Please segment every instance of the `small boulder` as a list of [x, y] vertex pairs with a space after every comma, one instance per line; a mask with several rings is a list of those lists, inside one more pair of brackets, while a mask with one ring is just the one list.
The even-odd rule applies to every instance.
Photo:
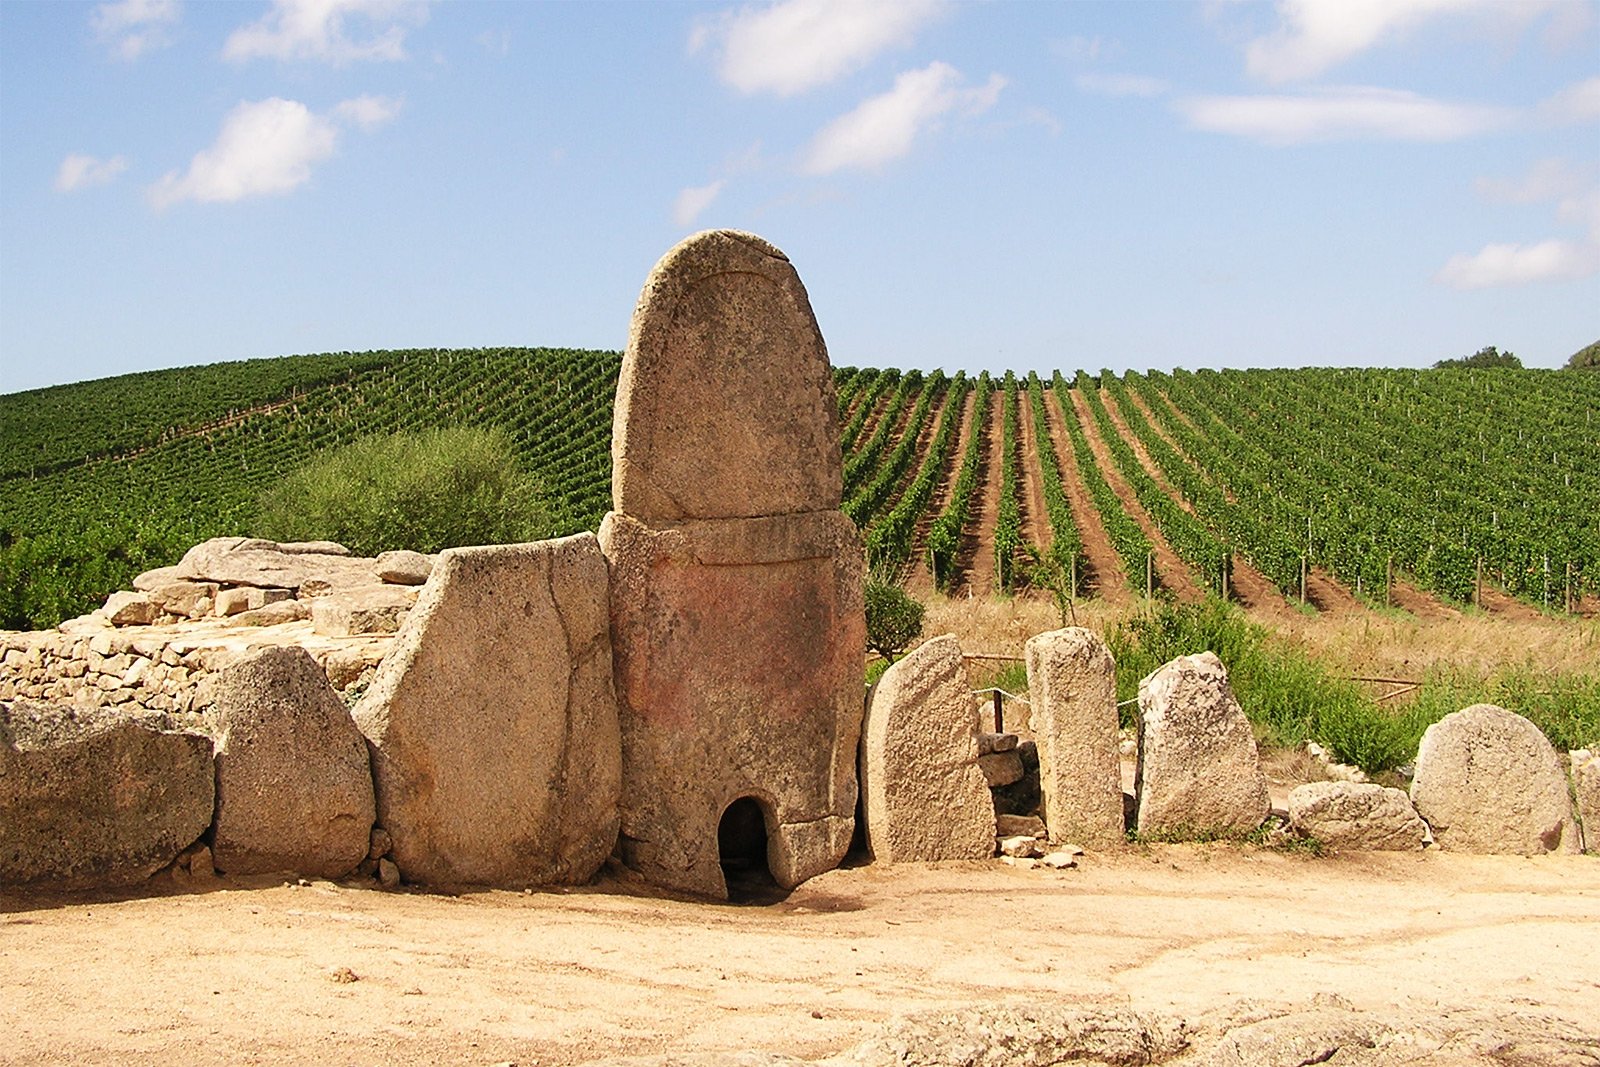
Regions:
[[150, 591], [153, 598], [167, 614], [195, 619], [202, 618], [212, 614], [214, 601], [219, 589], [215, 583], [176, 580], [162, 583]]
[[218, 590], [214, 600], [214, 612], [217, 616], [230, 617], [249, 611], [260, 609], [269, 605], [292, 599], [292, 592], [287, 589], [277, 589], [242, 586], [233, 588]]
[[1137, 826], [1140, 833], [1177, 837], [1242, 836], [1260, 827], [1270, 808], [1268, 785], [1262, 770], [1252, 729], [1229, 685], [1226, 669], [1213, 653], [1179, 657], [1143, 679], [1138, 690], [1141, 713], [1137, 778], [1138, 801]]
[[329, 546], [313, 543], [291, 544], [288, 548], [268, 540], [227, 537], [212, 539], [190, 549], [177, 566], [181, 578], [197, 581], [208, 581], [227, 586], [251, 586], [300, 590], [307, 586], [332, 589], [353, 588], [372, 584], [371, 560], [348, 556], [341, 546], [333, 545], [339, 552], [315, 550]]
[[243, 627], [266, 627], [301, 621], [311, 617], [311, 607], [304, 602], [292, 599], [269, 603], [260, 608], [244, 611], [229, 618], [227, 625]]
[[175, 566], [157, 568], [143, 572], [133, 579], [132, 588], [137, 591], [150, 592], [172, 582], [183, 580], [179, 568]]
[[161, 614], [161, 607], [152, 594], [146, 592], [116, 591], [109, 596], [101, 610], [113, 626], [152, 625]]
[[877, 862], [988, 858], [994, 852], [995, 806], [978, 764], [977, 736], [959, 644], [953, 635], [932, 638], [888, 668], [872, 691], [861, 740], [859, 776], [868, 848]]
[[217, 799], [214, 842], [215, 866], [232, 874], [287, 872], [314, 877], [336, 878], [348, 873], [368, 855], [374, 818], [374, 795], [366, 741], [319, 666], [305, 650], [297, 647], [268, 647], [251, 654], [203, 681], [196, 699], [217, 731]]
[[1001, 838], [1021, 835], [1044, 839], [1047, 830], [1042, 819], [1030, 815], [996, 814], [996, 836]]
[[1591, 854], [1600, 853], [1600, 755], [1585, 749], [1569, 752], [1570, 767], [1576, 801], [1577, 814], [1581, 823], [1584, 849]]
[[1021, 758], [1016, 750], [986, 754], [978, 756], [978, 765], [983, 774], [987, 784], [991, 788], [1008, 786], [1021, 780], [1025, 772]]
[[137, 709], [109, 710], [18, 701], [0, 704], [0, 885], [78, 889], [135, 885], [173, 862], [211, 824], [214, 795], [211, 740], [202, 735], [178, 730], [166, 715]]
[[1420, 743], [1410, 795], [1418, 813], [1429, 825], [1436, 845], [1443, 850], [1477, 853], [1533, 855], [1552, 852], [1578, 852], [1579, 840], [1565, 769], [1553, 746], [1537, 726], [1522, 716], [1493, 705], [1477, 704], [1446, 716], [1426, 730]]
[[1331, 847], [1340, 849], [1401, 851], [1422, 849], [1427, 830], [1404, 790], [1340, 781], [1323, 781], [1299, 785], [1288, 796], [1288, 818], [1291, 829], [1302, 836], [1314, 838]]
[[415, 602], [415, 592], [404, 587], [381, 585], [332, 592], [311, 601], [311, 616], [315, 632], [325, 636], [340, 637], [397, 633], [402, 621]]
[[432, 571], [433, 561], [424, 554], [407, 550], [397, 550], [381, 553], [376, 558], [373, 569], [378, 578], [387, 583], [403, 585], [423, 585]]

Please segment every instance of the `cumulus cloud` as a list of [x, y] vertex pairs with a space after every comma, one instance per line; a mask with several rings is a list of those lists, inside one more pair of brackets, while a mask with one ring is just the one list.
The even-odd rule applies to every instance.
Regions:
[[195, 154], [185, 172], [171, 171], [147, 190], [152, 204], [160, 210], [186, 199], [201, 202], [231, 202], [255, 197], [286, 194], [309, 180], [314, 166], [332, 156], [337, 148], [342, 122], [370, 129], [392, 118], [398, 109], [398, 101], [368, 96], [340, 102], [329, 115], [317, 115], [300, 102], [278, 98], [237, 104], [225, 117], [215, 143]]
[[1167, 93], [1168, 85], [1164, 80], [1148, 76], [1091, 72], [1078, 75], [1075, 79], [1075, 84], [1080, 90], [1100, 95], [1119, 97], [1131, 96], [1140, 97], [1156, 97]]
[[1534, 164], [1525, 175], [1514, 179], [1478, 179], [1475, 191], [1487, 201], [1518, 204], [1554, 203], [1557, 222], [1583, 230], [1579, 238], [1552, 238], [1532, 243], [1490, 243], [1476, 253], [1452, 256], [1434, 277], [1436, 281], [1462, 290], [1584, 278], [1600, 272], [1600, 185], [1596, 185], [1594, 167], [1578, 167], [1560, 159], [1544, 159]]
[[1438, 17], [1467, 14], [1515, 23], [1525, 21], [1557, 5], [1555, 0], [1523, 0], [1511, 5], [1499, 0], [1278, 0], [1277, 9], [1279, 24], [1271, 33], [1251, 40], [1246, 49], [1247, 72], [1274, 84], [1315, 77], [1381, 43], [1401, 39], [1417, 27]]
[[233, 32], [224, 43], [223, 58], [236, 62], [256, 58], [272, 58], [287, 61], [311, 60], [339, 64], [362, 60], [393, 61], [405, 59], [404, 38], [409, 27], [427, 20], [427, 4], [418, 0], [275, 0], [270, 11], [260, 19]]
[[961, 88], [962, 74], [947, 64], [937, 61], [922, 69], [899, 74], [891, 91], [870, 98], [826, 126], [815, 136], [804, 166], [809, 173], [823, 174], [847, 168], [874, 169], [908, 153], [918, 135], [952, 110], [971, 115], [991, 109], [1007, 81], [995, 73], [982, 88]]
[[119, 155], [104, 161], [83, 153], [70, 153], [60, 164], [54, 184], [56, 191], [70, 192], [89, 187], [107, 184], [128, 167], [126, 157]]
[[1549, 121], [1557, 123], [1580, 123], [1600, 120], [1600, 77], [1594, 77], [1578, 83], [1555, 94], [1541, 103], [1540, 112]]
[[674, 202], [673, 211], [673, 221], [678, 227], [685, 228], [693, 225], [696, 220], [718, 197], [726, 184], [725, 179], [718, 179], [706, 185], [686, 188], [680, 191]]
[[723, 81], [744, 93], [771, 92], [787, 97], [820, 86], [861, 67], [885, 49], [909, 43], [917, 31], [940, 12], [942, 0], [783, 0], [770, 6], [746, 7], [698, 25], [690, 38], [691, 52], [709, 46], [719, 52], [718, 72]]
[[1191, 97], [1175, 104], [1193, 128], [1244, 137], [1276, 145], [1342, 140], [1372, 139], [1427, 142], [1447, 142], [1487, 133], [1509, 125], [1518, 115], [1512, 108], [1442, 102], [1407, 91], [1368, 87], [1331, 87], [1301, 94]]
[[176, 0], [121, 0], [98, 5], [91, 14], [90, 25], [97, 38], [122, 59], [132, 61], [146, 52], [172, 43], [169, 28], [178, 22], [180, 14]]

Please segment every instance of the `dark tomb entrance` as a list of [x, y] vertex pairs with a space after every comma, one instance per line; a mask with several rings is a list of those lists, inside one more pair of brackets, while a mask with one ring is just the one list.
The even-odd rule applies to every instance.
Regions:
[[726, 808], [718, 824], [718, 842], [720, 862], [729, 900], [733, 903], [771, 903], [783, 899], [787, 894], [776, 882], [768, 861], [768, 837], [765, 813], [759, 801], [749, 796], [737, 799]]

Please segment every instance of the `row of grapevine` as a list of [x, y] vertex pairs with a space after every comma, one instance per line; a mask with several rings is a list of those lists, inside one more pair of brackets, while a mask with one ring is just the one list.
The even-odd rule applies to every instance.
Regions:
[[951, 383], [934, 438], [914, 479], [891, 510], [867, 530], [865, 542], [869, 566], [881, 573], [898, 575], [912, 555], [912, 535], [917, 521], [927, 508], [947, 466], [960, 429], [965, 398], [972, 387], [964, 372], [958, 372]]
[[873, 413], [882, 394], [899, 382], [901, 376], [894, 369], [873, 372], [872, 378], [858, 391], [860, 396], [855, 413], [842, 432], [841, 447], [845, 456], [850, 454], [868, 419]]
[[873, 473], [884, 450], [895, 439], [895, 433], [906, 404], [919, 392], [923, 384], [923, 376], [920, 371], [912, 370], [901, 376], [898, 387], [878, 419], [874, 430], [867, 442], [845, 460], [843, 467], [843, 496], [848, 500]]
[[987, 417], [992, 386], [988, 372], [981, 372], [975, 396], [971, 430], [954, 487], [944, 508], [930, 526], [926, 547], [928, 568], [937, 586], [947, 591], [955, 575], [955, 563], [961, 532], [967, 525], [982, 463], [982, 427]]
[[1079, 474], [1088, 491], [1103, 526], [1122, 565], [1125, 578], [1132, 586], [1141, 587], [1146, 584], [1147, 569], [1153, 548], [1140, 526], [1128, 513], [1105, 479], [1078, 418], [1071, 397], [1070, 387], [1059, 371], [1055, 371], [1051, 385], [1061, 409], [1072, 445]]
[[922, 431], [935, 403], [944, 396], [948, 381], [942, 371], [936, 370], [928, 376], [918, 398], [917, 403], [894, 448], [873, 473], [872, 480], [843, 502], [843, 511], [862, 530], [869, 526], [894, 489], [898, 487], [916, 454]]
[[1007, 370], [1003, 380], [1002, 450], [1001, 455], [1002, 474], [1000, 499], [993, 541], [996, 583], [997, 589], [1010, 590], [1016, 578], [1015, 570], [1016, 558], [1023, 546], [1018, 491], [1020, 472], [1020, 443], [1018, 425], [1018, 387], [1015, 375]]
[[1037, 374], [1030, 372], [1028, 383], [1029, 400], [1034, 422], [1037, 458], [1052, 538], [1050, 547], [1044, 554], [1050, 565], [1064, 575], [1071, 595], [1080, 595], [1083, 572], [1083, 542], [1072, 515], [1049, 425], [1043, 385]]

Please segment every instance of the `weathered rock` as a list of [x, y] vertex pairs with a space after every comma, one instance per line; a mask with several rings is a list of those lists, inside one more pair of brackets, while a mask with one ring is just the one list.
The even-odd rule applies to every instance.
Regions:
[[366, 741], [315, 661], [301, 648], [276, 647], [258, 650], [204, 681], [195, 704], [206, 708], [217, 737], [214, 855], [216, 867], [231, 874], [283, 872], [334, 879], [348, 873], [367, 855], [375, 808]]
[[204, 736], [177, 730], [165, 715], [141, 710], [108, 711], [72, 706], [53, 706], [20, 701], [0, 706], [0, 884], [74, 888], [135, 885], [169, 864], [210, 826], [213, 809], [212, 743]]
[[315, 632], [324, 636], [341, 637], [395, 633], [416, 600], [413, 592], [404, 587], [389, 585], [374, 585], [351, 589], [337, 590], [311, 600], [311, 616]]
[[328, 540], [316, 540], [300, 542], [283, 542], [276, 545], [278, 551], [289, 554], [308, 554], [338, 556], [351, 556], [350, 550], [340, 543]]
[[147, 625], [154, 623], [161, 613], [161, 607], [152, 594], [144, 592], [117, 591], [109, 595], [101, 611], [114, 626]]
[[1590, 853], [1600, 853], [1600, 755], [1585, 749], [1569, 752], [1570, 767], [1577, 812], [1581, 825], [1584, 850]]
[[978, 766], [984, 777], [987, 785], [992, 788], [1007, 786], [1019, 781], [1024, 776], [1024, 767], [1020, 756], [1016, 750], [978, 756]]
[[1076, 838], [1099, 846], [1121, 841], [1124, 835], [1114, 661], [1104, 642], [1089, 629], [1069, 628], [1038, 635], [1028, 640], [1025, 649], [1032, 719], [1038, 749], [1042, 811], [1052, 839]]
[[243, 586], [218, 590], [214, 599], [213, 611], [216, 615], [224, 617], [234, 616], [247, 611], [257, 610], [276, 603], [290, 600], [294, 597], [289, 589], [261, 588], [249, 586]]
[[408, 882], [508, 885], [579, 883], [590, 878], [611, 852], [617, 840], [620, 748], [608, 618], [606, 565], [591, 533], [532, 544], [451, 549], [443, 552], [420, 598], [354, 715], [371, 744], [379, 822], [392, 838], [391, 856]]
[[861, 720], [861, 657], [864, 651], [863, 552], [854, 524], [839, 511], [841, 484], [837, 413], [827, 353], [799, 278], [783, 255], [759, 238], [725, 231], [695, 235], [671, 250], [652, 271], [637, 306], [619, 378], [613, 433], [613, 512], [601, 526], [601, 542], [612, 571], [612, 625], [623, 730], [622, 858], [658, 884], [718, 897], [725, 893], [718, 841], [720, 820], [742, 801], [754, 801], [764, 817], [769, 870], [780, 885], [790, 886], [836, 865], [849, 846], [856, 800], [854, 765]]
[[407, 550], [398, 550], [381, 553], [377, 556], [373, 568], [375, 575], [384, 582], [403, 585], [420, 585], [425, 583], [432, 569], [433, 561], [424, 554]]
[[1058, 870], [1070, 869], [1077, 867], [1077, 857], [1083, 853], [1066, 850], [1056, 850], [1044, 854], [1040, 859], [1042, 865]]
[[1229, 685], [1225, 668], [1213, 653], [1175, 659], [1141, 681], [1139, 691], [1141, 715], [1137, 777], [1138, 801], [1137, 828], [1143, 834], [1173, 837], [1245, 835], [1260, 826], [1270, 808], [1269, 794], [1251, 727]]
[[1020, 739], [1017, 734], [1006, 732], [999, 733], [987, 732], [980, 732], [978, 737], [979, 747], [979, 755], [983, 756], [998, 753], [1016, 752]]
[[1001, 838], [1022, 835], [1040, 838], [1047, 837], [1046, 826], [1042, 820], [1035, 816], [1008, 814], [997, 814], [996, 819], [996, 836]]
[[190, 549], [177, 566], [180, 578], [197, 581], [208, 581], [227, 586], [239, 585], [299, 590], [309, 584], [317, 588], [338, 589], [372, 585], [374, 581], [370, 560], [322, 551], [301, 551], [306, 545], [292, 545], [289, 551], [274, 542], [258, 539], [227, 537], [212, 539]]
[[155, 590], [161, 586], [173, 582], [183, 580], [178, 567], [171, 566], [158, 568], [143, 572], [133, 579], [132, 587], [135, 591], [150, 592]]
[[1371, 784], [1324, 781], [1298, 785], [1288, 796], [1288, 818], [1291, 828], [1302, 836], [1314, 838], [1333, 848], [1360, 850], [1415, 850], [1422, 849], [1427, 830], [1404, 791]]
[[987, 857], [993, 854], [996, 819], [988, 786], [977, 764], [977, 742], [959, 644], [954, 636], [946, 635], [927, 641], [887, 669], [871, 693], [859, 760], [867, 845], [875, 860], [886, 863]]
[[1071, 1064], [1160, 1064], [1187, 1048], [1190, 1030], [1181, 1019], [1122, 1008], [1087, 1008], [1068, 1004], [1030, 1002], [917, 1013], [891, 1022], [883, 1032], [828, 1062], [836, 1067], [1036, 1067]]
[[218, 589], [216, 583], [177, 580], [162, 583], [150, 591], [152, 597], [167, 614], [197, 619], [211, 614]]
[[229, 618], [228, 626], [272, 626], [309, 619], [311, 615], [311, 605], [299, 600], [285, 600], [266, 604], [259, 608], [244, 611]]
[[1037, 839], [1031, 835], [1017, 835], [997, 838], [996, 844], [1000, 855], [1018, 858], [1031, 858], [1043, 855]]
[[1550, 742], [1533, 722], [1495, 705], [1478, 704], [1446, 716], [1423, 732], [1410, 794], [1419, 815], [1428, 823], [1437, 847], [1451, 851], [1532, 855], [1550, 852], [1577, 852], [1580, 844], [1564, 766]]

